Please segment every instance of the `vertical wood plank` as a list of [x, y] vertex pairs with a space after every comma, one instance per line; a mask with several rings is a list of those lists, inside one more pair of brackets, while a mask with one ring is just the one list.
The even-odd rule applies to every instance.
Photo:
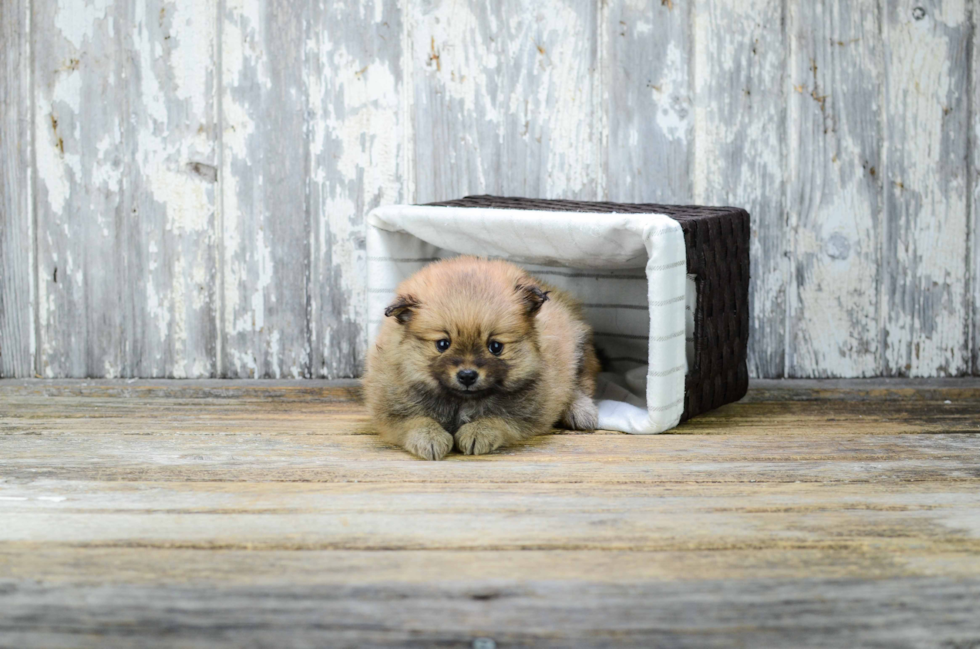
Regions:
[[213, 7], [197, 0], [157, 1], [117, 4], [79, 0], [35, 0], [33, 17], [36, 35], [34, 132], [37, 176], [39, 368], [44, 376], [210, 376], [214, 370], [213, 284], [212, 231], [215, 172], [212, 44], [215, 24]]
[[969, 303], [967, 293], [967, 230], [968, 44], [970, 29], [963, 0], [903, 0], [885, 3], [885, 62], [886, 132], [882, 284], [884, 372], [902, 376], [943, 376], [969, 372]]
[[752, 216], [752, 265], [749, 370], [754, 377], [782, 377], [785, 371], [786, 320], [788, 271], [784, 184], [785, 97], [785, 44], [782, 24], [783, 8], [781, 0], [703, 0], [694, 6], [695, 76], [694, 197], [698, 203], [732, 205], [746, 208]]
[[397, 0], [377, 0], [353, 4], [340, 0], [318, 0], [313, 6], [311, 37], [308, 41], [308, 114], [310, 118], [311, 162], [310, 177], [312, 273], [311, 289], [312, 329], [311, 335], [312, 375], [327, 378], [358, 376], [362, 371], [366, 349], [366, 263], [364, 217], [376, 205], [403, 202], [401, 85], [402, 17]]
[[972, 373], [980, 377], [980, 145], [980, 69], [980, 36], [977, 32], [980, 19], [980, 7], [975, 0], [969, 7], [972, 37], [971, 46], [970, 104], [971, 129], [968, 150], [972, 152], [969, 169], [970, 187], [972, 191], [971, 202], [971, 245], [972, 274], [970, 292], [973, 305], [972, 322]]
[[790, 91], [789, 111], [788, 206], [793, 243], [794, 274], [790, 292], [787, 375], [795, 377], [835, 377], [874, 376], [880, 372], [878, 294], [880, 179], [880, 19], [877, 0], [817, 0], [804, 3], [789, 3]]
[[310, 173], [304, 57], [307, 45], [310, 6], [286, 0], [221, 0], [222, 116], [222, 304], [221, 309], [222, 375], [232, 378], [254, 378], [305, 377], [310, 375], [310, 313], [308, 302], [310, 274], [310, 217], [307, 196], [307, 178]]
[[417, 201], [424, 202], [483, 192], [536, 197], [595, 199], [598, 191], [598, 120], [594, 91], [597, 57], [596, 4], [589, 0], [506, 0], [489, 4], [475, 0], [411, 0], [408, 13], [414, 94], [414, 163]]
[[604, 46], [606, 75], [604, 86], [608, 120], [607, 155], [607, 181], [608, 199], [615, 202], [657, 202], [671, 204], [691, 203], [693, 190], [690, 174], [692, 157], [693, 107], [690, 71], [693, 57], [690, 35], [692, 0], [673, 0], [669, 2], [612, 2], [605, 13], [604, 36], [600, 41]]
[[0, 377], [31, 377], [34, 371], [33, 264], [34, 240], [31, 183], [31, 139], [30, 50], [31, 44], [30, 21], [30, 6], [28, 0], [12, 0], [0, 4]]

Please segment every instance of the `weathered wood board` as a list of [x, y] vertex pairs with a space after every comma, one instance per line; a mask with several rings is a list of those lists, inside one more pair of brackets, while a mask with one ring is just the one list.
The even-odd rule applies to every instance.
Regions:
[[667, 204], [691, 204], [693, 200], [692, 166], [693, 156], [694, 101], [692, 83], [692, 1], [673, 0], [669, 2], [602, 2], [604, 22], [600, 27], [600, 49], [605, 55], [600, 69], [605, 135], [603, 144], [606, 155], [606, 199], [615, 202], [649, 202]]
[[0, 377], [32, 377], [34, 372], [34, 245], [32, 198], [32, 156], [30, 131], [31, 81], [30, 2], [26, 0], [12, 0], [0, 6]]
[[308, 310], [310, 271], [310, 216], [307, 200], [307, 180], [310, 170], [310, 142], [307, 136], [306, 56], [309, 20], [308, 4], [263, 0], [249, 3], [222, 3], [221, 25], [222, 195], [221, 218], [222, 256], [221, 375], [234, 378], [309, 377], [310, 365], [311, 325]]
[[782, 28], [784, 3], [777, 0], [711, 0], [694, 6], [694, 199], [696, 203], [743, 206], [752, 215], [749, 357], [751, 375], [780, 377], [785, 375], [787, 293], [789, 281], [788, 237], [784, 170], [787, 126], [785, 105], [787, 46]]
[[311, 40], [317, 46], [308, 53], [308, 113], [312, 120], [307, 132], [311, 140], [311, 167], [309, 174], [312, 258], [310, 289], [311, 333], [311, 376], [332, 378], [359, 375], [363, 368], [367, 346], [366, 260], [364, 218], [368, 211], [381, 204], [404, 202], [404, 121], [409, 118], [401, 111], [403, 30], [402, 4], [392, 0], [351, 3], [341, 0], [314, 3]]
[[843, 0], [788, 3], [790, 62], [789, 122], [795, 126], [789, 131], [788, 188], [793, 275], [790, 284], [786, 371], [788, 376], [876, 376], [881, 373], [879, 299], [881, 186], [880, 135], [882, 131], [880, 101], [881, 16], [878, 9]]
[[971, 214], [970, 238], [971, 242], [970, 258], [972, 262], [972, 274], [969, 294], [973, 304], [972, 325], [972, 369], [974, 375], [980, 375], [980, 149], [977, 145], [980, 141], [980, 49], [977, 44], [977, 26], [980, 19], [980, 7], [974, 2], [970, 7], [970, 15], [972, 20], [973, 38], [971, 45], [972, 54], [970, 86], [970, 107], [971, 129], [969, 136], [969, 175], [968, 187], [971, 192], [970, 198]]
[[489, 4], [471, 0], [256, 2], [160, 0], [134, 5], [87, 0], [18, 0], [3, 4], [0, 236], [0, 376], [349, 377], [362, 372], [366, 347], [364, 216], [376, 204], [428, 201], [484, 192], [541, 197], [738, 204], [753, 213], [750, 370], [754, 376], [938, 376], [980, 373], [980, 299], [978, 111], [976, 3], [953, 0], [923, 2], [728, 0], [513, 0]]
[[963, 379], [942, 381], [758, 382], [744, 401], [695, 419], [668, 435], [632, 436], [608, 432], [548, 435], [489, 456], [452, 456], [440, 463], [421, 462], [380, 442], [370, 429], [354, 382], [1, 381], [0, 401], [0, 645], [21, 647], [128, 646], [470, 646], [477, 637], [491, 638], [500, 646], [971, 646], [980, 640], [976, 603], [980, 592], [980, 382]]
[[221, 370], [223, 376], [253, 378], [353, 376], [362, 372], [365, 348], [365, 282], [364, 215], [377, 204], [401, 201], [401, 16], [395, 0], [356, 4], [322, 1], [306, 4], [271, 2], [223, 6], [222, 59], [223, 160]]
[[888, 2], [883, 16], [886, 43], [884, 77], [886, 113], [885, 136], [884, 218], [881, 278], [881, 311], [884, 315], [880, 343], [884, 351], [884, 372], [889, 375], [928, 376], [953, 376], [968, 372], [971, 299], [967, 292], [969, 273], [963, 270], [968, 248], [968, 176], [969, 107], [968, 46], [972, 31], [965, 1]]
[[214, 13], [206, 3], [187, 0], [129, 5], [68, 1], [34, 0], [31, 27], [35, 46], [33, 131], [37, 189], [34, 204], [37, 227], [37, 371], [43, 376], [208, 376], [214, 374], [214, 168], [216, 156], [213, 46], [215, 37]]
[[597, 64], [597, 4], [589, 0], [510, 0], [492, 3], [439, 0], [432, 2], [412, 1], [406, 9], [410, 40], [407, 54], [411, 67], [412, 146], [415, 202], [426, 202], [482, 193], [561, 198], [595, 199], [598, 195], [600, 149], [595, 79]]

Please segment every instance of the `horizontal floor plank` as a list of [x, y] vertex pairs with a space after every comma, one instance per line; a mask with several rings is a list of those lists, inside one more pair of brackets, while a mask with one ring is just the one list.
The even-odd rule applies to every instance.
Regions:
[[255, 433], [248, 434], [144, 433], [101, 435], [74, 433], [3, 436], [0, 441], [4, 477], [11, 481], [51, 480], [158, 481], [456, 483], [635, 483], [664, 484], [680, 482], [827, 482], [980, 481], [980, 436], [947, 434], [923, 435], [843, 435], [831, 437], [791, 437], [774, 443], [772, 437], [760, 436], [660, 437], [545, 436], [488, 456], [467, 457], [454, 454], [441, 463], [422, 462], [372, 436], [334, 436]]
[[13, 646], [30, 646], [42, 639], [45, 647], [62, 647], [95, 642], [101, 647], [133, 646], [135, 639], [141, 647], [277, 646], [282, 647], [469, 646], [476, 637], [492, 637], [499, 647], [652, 647], [731, 647], [734, 642], [747, 647], [970, 646], [979, 637], [975, 603], [980, 599], [980, 581], [925, 578], [866, 580], [816, 578], [804, 580], [766, 580], [651, 582], [613, 584], [575, 581], [501, 580], [478, 589], [464, 583], [391, 584], [261, 587], [215, 587], [73, 586], [28, 583], [0, 590], [5, 615], [0, 618], [0, 635]]
[[0, 646], [24, 647], [471, 646], [476, 637], [492, 637], [499, 647], [630, 646], [980, 646], [980, 392], [980, 381], [755, 382], [746, 399], [690, 421], [669, 435], [559, 432], [486, 456], [422, 462], [378, 440], [361, 405], [356, 382], [0, 381], [0, 634]]
[[118, 547], [389, 550], [394, 549], [458, 550], [593, 549], [656, 551], [873, 547], [886, 554], [928, 547], [944, 552], [980, 552], [980, 491], [976, 483], [953, 485], [947, 483], [898, 487], [888, 485], [741, 484], [737, 486], [692, 484], [668, 488], [631, 485], [531, 485], [485, 486], [460, 484], [448, 492], [443, 485], [353, 484], [327, 486], [267, 483], [235, 488], [210, 483], [51, 483], [7, 487], [0, 492], [0, 542], [52, 543]]

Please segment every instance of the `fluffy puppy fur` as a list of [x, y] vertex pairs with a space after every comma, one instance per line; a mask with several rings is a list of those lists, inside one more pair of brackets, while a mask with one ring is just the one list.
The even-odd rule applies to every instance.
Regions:
[[579, 305], [569, 296], [538, 281], [510, 262], [463, 256], [430, 264], [401, 284], [369, 356], [364, 385], [367, 405], [382, 437], [424, 459], [441, 460], [453, 447], [465, 454], [487, 454], [500, 447], [550, 430], [555, 425], [589, 431], [597, 425], [597, 411], [592, 399], [599, 367], [589, 327], [582, 318]]

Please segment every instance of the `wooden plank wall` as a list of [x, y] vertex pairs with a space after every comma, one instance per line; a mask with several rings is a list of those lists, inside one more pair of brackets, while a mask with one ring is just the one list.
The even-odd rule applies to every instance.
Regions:
[[980, 373], [980, 210], [977, 0], [509, 0], [492, 4], [473, 0], [248, 0], [16, 0], [0, 5], [0, 376], [99, 377], [346, 377], [361, 372], [366, 345], [364, 215], [377, 204], [436, 200], [483, 192], [543, 197], [738, 204], [753, 213], [750, 366], [760, 377], [941, 376]]
[[30, 376], [34, 365], [34, 276], [34, 238], [32, 214], [32, 157], [30, 131], [31, 125], [30, 12], [28, 0], [5, 0], [0, 6], [0, 376]]

